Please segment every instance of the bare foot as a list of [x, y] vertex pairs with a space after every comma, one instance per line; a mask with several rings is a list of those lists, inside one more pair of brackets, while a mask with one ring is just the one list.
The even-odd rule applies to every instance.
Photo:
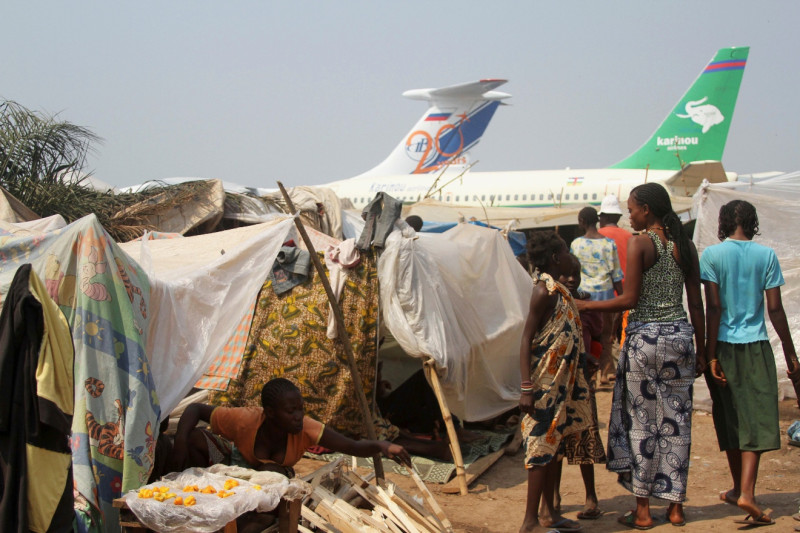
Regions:
[[682, 504], [677, 503], [673, 503], [669, 505], [666, 515], [667, 520], [674, 525], [685, 525], [685, 517]]
[[737, 501], [737, 506], [741, 509], [748, 513], [754, 520], [759, 520], [764, 514], [760, 508], [757, 504], [754, 499], [750, 499], [744, 496], [745, 495], [740, 495]]
[[641, 529], [648, 529], [654, 526], [651, 516], [647, 515], [641, 517], [637, 516], [637, 512], [633, 509], [617, 519], [617, 522], [627, 527]]

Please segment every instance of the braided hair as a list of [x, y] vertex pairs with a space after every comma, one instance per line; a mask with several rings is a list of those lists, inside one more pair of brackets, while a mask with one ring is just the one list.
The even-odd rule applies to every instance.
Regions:
[[266, 409], [269, 407], [276, 408], [281, 399], [287, 395], [287, 394], [295, 392], [299, 394], [300, 392], [297, 386], [289, 380], [284, 378], [274, 378], [265, 384], [261, 391], [261, 403], [263, 408]]
[[734, 200], [720, 207], [719, 218], [718, 237], [721, 241], [725, 239], [735, 232], [737, 226], [741, 226], [747, 238], [750, 239], [759, 234], [759, 223], [755, 207], [747, 201], [741, 200]]
[[679, 265], [685, 276], [689, 274], [693, 268], [689, 235], [672, 207], [669, 194], [663, 186], [657, 183], [652, 182], [640, 185], [631, 190], [630, 195], [639, 206], [647, 205], [656, 218], [660, 220], [665, 230], [666, 238], [674, 242], [679, 252]]
[[527, 251], [530, 265], [541, 272], [545, 272], [548, 264], [553, 254], [560, 252], [566, 245], [562, 238], [555, 232], [551, 230], [534, 232], [529, 239], [527, 243]]

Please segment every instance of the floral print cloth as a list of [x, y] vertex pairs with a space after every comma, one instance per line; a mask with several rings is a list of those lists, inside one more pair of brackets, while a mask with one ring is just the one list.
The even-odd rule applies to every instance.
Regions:
[[608, 439], [608, 470], [619, 473], [619, 483], [638, 497], [654, 497], [674, 502], [684, 502], [686, 493], [691, 439], [692, 390], [695, 373], [695, 355], [692, 326], [685, 320], [665, 323], [630, 323], [626, 331], [626, 338], [619, 360], [613, 397]]
[[588, 388], [583, 372], [584, 354], [580, 319], [572, 297], [567, 289], [547, 274], [539, 274], [539, 281], [545, 283], [548, 293], [557, 295], [557, 301], [552, 316], [534, 337], [531, 344], [531, 361], [530, 380], [534, 386], [534, 415], [524, 415], [522, 422], [522, 432], [526, 453], [525, 464], [526, 468], [546, 465], [563, 453], [563, 440], [565, 436], [587, 430], [592, 424], [591, 407]]

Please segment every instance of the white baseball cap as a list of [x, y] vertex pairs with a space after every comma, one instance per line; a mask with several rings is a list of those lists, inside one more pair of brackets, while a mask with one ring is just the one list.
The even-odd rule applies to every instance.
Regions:
[[607, 214], [622, 215], [622, 213], [618, 199], [615, 195], [611, 194], [606, 196], [603, 198], [599, 212], [599, 214]]

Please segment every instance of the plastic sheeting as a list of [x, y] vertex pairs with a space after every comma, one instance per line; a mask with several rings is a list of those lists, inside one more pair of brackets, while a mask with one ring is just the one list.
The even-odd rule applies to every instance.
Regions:
[[150, 306], [153, 314], [146, 349], [164, 417], [180, 402], [220, 352], [253, 302], [293, 224], [293, 217], [286, 216], [274, 222], [205, 235], [177, 239], [143, 240], [120, 245], [145, 269], [151, 284]]
[[[753, 240], [771, 248], [777, 253], [786, 284], [780, 290], [789, 325], [796, 347], [800, 340], [798, 333], [800, 329], [800, 235], [796, 230], [800, 222], [800, 211], [797, 206], [800, 199], [800, 171], [761, 180], [715, 184], [704, 184], [695, 195], [692, 209], [697, 221], [694, 233], [694, 241], [699, 253], [709, 246], [720, 242], [717, 236], [719, 210], [725, 204], [733, 200], [746, 200], [755, 206], [759, 219], [760, 234]], [[787, 368], [780, 341], [767, 317], [768, 333], [778, 369], [779, 397], [797, 397], [786, 373]], [[704, 379], [700, 377], [695, 384], [695, 408], [710, 411], [711, 401]]]
[[518, 405], [520, 380], [519, 363], [520, 342], [533, 285], [532, 280], [516, 260], [508, 244], [498, 231], [463, 223], [442, 234], [417, 234], [402, 221], [397, 221], [402, 230], [391, 232], [378, 264], [378, 273], [381, 286], [381, 300], [384, 322], [405, 352], [416, 357], [433, 359], [442, 379], [446, 400], [452, 412], [466, 421], [485, 420]]
[[[235, 494], [223, 499], [216, 494], [223, 489], [228, 477], [224, 471], [216, 473], [202, 469], [192, 468], [183, 472], [170, 474], [155, 483], [143, 486], [142, 489], [152, 489], [156, 491], [161, 487], [167, 487], [168, 492], [184, 499], [191, 495], [197, 500], [193, 506], [176, 505], [173, 497], [161, 502], [148, 498], [140, 498], [137, 491], [128, 492], [124, 497], [128, 506], [140, 522], [149, 529], [166, 533], [215, 532], [225, 527], [227, 523], [249, 511], [268, 512], [276, 508], [281, 498], [290, 493], [302, 496], [310, 492], [310, 485], [300, 480], [294, 479], [290, 480], [279, 474], [268, 472], [263, 473], [250, 471], [254, 476], [248, 476], [249, 481], [239, 478], [238, 485], [229, 491]], [[211, 485], [216, 493], [208, 494], [195, 491], [186, 492], [182, 489], [192, 485], [202, 489]]]

